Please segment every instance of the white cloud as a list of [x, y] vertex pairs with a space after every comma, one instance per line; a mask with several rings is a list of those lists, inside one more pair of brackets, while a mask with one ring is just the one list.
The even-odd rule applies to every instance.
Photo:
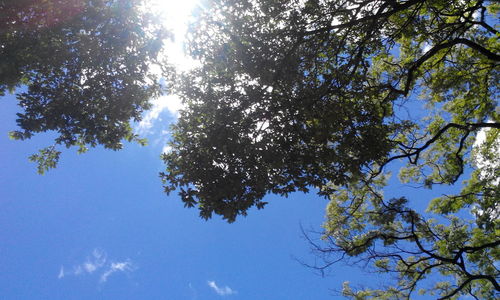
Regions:
[[[483, 128], [477, 133], [475, 141], [473, 145], [473, 156], [476, 166], [480, 171], [479, 177], [484, 180], [488, 180], [492, 186], [498, 186], [500, 183], [500, 177], [497, 176], [497, 173], [500, 168], [500, 137], [498, 137], [486, 146], [488, 147], [487, 151], [495, 155], [485, 155], [481, 152], [481, 148], [487, 139], [487, 135], [490, 129], [491, 128]], [[489, 216], [490, 222], [500, 218], [500, 203], [495, 203], [497, 204], [485, 208], [475, 204], [471, 209], [472, 214], [476, 216], [482, 216], [485, 214]], [[498, 110], [499, 107], [495, 108]], [[487, 122], [492, 122], [491, 120]]]
[[87, 263], [89, 262], [85, 263], [84, 262], [83, 266], [86, 272], [91, 273], [93, 273], [96, 269], [97, 271], [98, 265], [91, 263]]
[[162, 153], [168, 154], [169, 153], [172, 151], [172, 147], [168, 145], [165, 145], [162, 149]]
[[433, 46], [431, 46], [433, 45], [427, 42], [424, 42], [422, 48], [422, 53], [424, 54], [428, 52], [428, 51], [432, 49]]
[[82, 263], [75, 265], [71, 268], [69, 270], [63, 266], [60, 267], [59, 273], [57, 277], [60, 279], [64, 278], [68, 276], [79, 276], [88, 275], [99, 274], [99, 282], [104, 283], [107, 281], [108, 277], [117, 272], [129, 272], [134, 271], [133, 264], [129, 258], [125, 260], [120, 262], [116, 262], [112, 261], [108, 262], [107, 255], [103, 250], [97, 248], [93, 250], [91, 255]]
[[169, 96], [164, 96], [165, 98], [167, 103], [166, 106], [169, 112], [173, 115], [177, 116], [180, 110], [184, 108], [182, 101], [179, 96], [175, 95], [167, 95]]
[[208, 286], [212, 288], [218, 295], [224, 296], [236, 294], [237, 292], [231, 288], [227, 286], [221, 287], [218, 286], [215, 281], [207, 281]]
[[128, 259], [127, 261], [121, 262], [113, 262], [100, 277], [100, 282], [103, 283], [107, 281], [108, 277], [117, 272], [128, 272], [133, 271], [133, 267], [131, 262]]
[[481, 17], [481, 11], [479, 10], [475, 10], [472, 16], [472, 17], [474, 20], [475, 21], [480, 21]]
[[182, 100], [176, 95], [166, 95], [152, 100], [153, 107], [147, 112], [139, 124], [138, 123], [137, 131], [140, 135], [146, 133], [153, 127], [154, 123], [160, 116], [164, 111], [167, 111], [176, 118], [178, 116], [178, 112], [183, 108]]
[[[473, 154], [476, 165], [481, 171], [481, 177], [485, 178], [490, 177], [491, 170], [498, 170], [500, 167], [500, 160], [498, 160], [499, 155], [493, 155], [494, 159], [489, 158], [484, 156], [480, 151], [480, 147], [486, 142], [487, 133], [489, 132], [490, 128], [483, 128], [477, 133], [475, 142], [473, 146], [474, 150]], [[500, 138], [497, 137], [489, 146], [489, 152], [499, 154], [500, 152]], [[498, 185], [500, 182], [500, 178], [496, 178], [493, 182], [494, 185]], [[487, 122], [492, 122], [491, 120]]]
[[102, 267], [103, 267], [106, 262], [107, 258], [105, 252], [97, 248], [92, 251], [92, 253], [83, 263], [75, 265], [70, 272], [64, 270], [62, 265], [58, 278], [62, 278], [68, 275], [72, 275], [76, 276], [84, 274], [91, 274]]

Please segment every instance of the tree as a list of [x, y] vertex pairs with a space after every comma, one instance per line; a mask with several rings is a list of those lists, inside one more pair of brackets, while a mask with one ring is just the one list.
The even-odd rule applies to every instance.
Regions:
[[[499, 150], [500, 114], [498, 110], [500, 45], [497, 18], [500, 8], [496, 1], [422, 0], [307, 1], [277, 0], [220, 0], [210, 2], [209, 9], [193, 27], [189, 52], [202, 63], [200, 67], [181, 76], [177, 88], [186, 105], [173, 129], [171, 152], [162, 155], [167, 171], [161, 174], [167, 193], [177, 189], [186, 207], [198, 207], [201, 217], [208, 219], [215, 213], [232, 222], [251, 207], [264, 208], [264, 195], [271, 193], [285, 196], [294, 191], [308, 192], [312, 187], [320, 195], [330, 198], [322, 243], [313, 243], [326, 264], [315, 266], [323, 270], [339, 259], [372, 265], [376, 271], [395, 276], [394, 284], [383, 289], [354, 291], [346, 284], [343, 295], [358, 299], [409, 299], [416, 289], [448, 300], [467, 294], [478, 299], [495, 299], [500, 291], [498, 269], [500, 237]], [[440, 185], [455, 186], [454, 192], [435, 199], [414, 199], [429, 202], [426, 213], [411, 204], [410, 195], [386, 199], [382, 193], [390, 171], [400, 168], [400, 180], [430, 188]], [[426, 282], [441, 278], [434, 286], [428, 287]], [[396, 161], [407, 160], [407, 165], [399, 168]], [[482, 143], [478, 142], [478, 133], [484, 136]]]
[[39, 163], [40, 174], [56, 165], [60, 152], [56, 149], [56, 145], [77, 146], [82, 151], [99, 144], [114, 150], [120, 149], [122, 140], [145, 142], [132, 132], [130, 120], [140, 120], [142, 112], [150, 107], [150, 99], [159, 95], [162, 88], [158, 80], [159, 75], [151, 71], [155, 65], [166, 67], [161, 54], [163, 42], [170, 35], [152, 13], [146, 12], [143, 0], [1, 0], [0, 6], [0, 96], [21, 86], [26, 87], [18, 90], [17, 97], [23, 112], [18, 114], [17, 122], [21, 130], [11, 132], [11, 138], [25, 140], [40, 132], [52, 131], [58, 134], [53, 145], [42, 150], [30, 159]]

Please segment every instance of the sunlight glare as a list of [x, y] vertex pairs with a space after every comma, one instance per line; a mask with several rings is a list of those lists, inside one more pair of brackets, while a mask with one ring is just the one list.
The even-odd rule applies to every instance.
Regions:
[[[189, 23], [195, 20], [192, 13], [194, 9], [201, 8], [200, 0], [147, 0], [145, 9], [159, 14], [165, 27], [173, 33], [173, 39], [165, 42], [163, 54], [161, 54], [166, 56], [169, 63], [176, 67], [177, 71], [188, 71], [200, 64], [195, 60], [185, 54], [184, 47], [185, 40]], [[152, 107], [149, 111], [145, 112], [141, 121], [133, 128], [137, 134], [151, 136], [158, 134], [159, 125], [156, 121], [161, 120], [161, 115], [164, 111], [168, 111], [173, 118], [177, 118], [179, 110], [183, 109], [183, 104], [178, 95], [167, 93], [158, 98], [151, 99]], [[152, 66], [151, 72], [161, 77], [162, 74], [160, 66]], [[159, 135], [164, 139], [165, 133], [163, 132]], [[169, 151], [164, 145], [163, 152]]]
[[191, 69], [196, 65], [195, 61], [189, 57], [186, 56], [184, 50], [184, 42], [189, 23], [192, 19], [192, 12], [196, 7], [200, 5], [200, 0], [149, 0], [150, 9], [161, 14], [164, 21], [164, 25], [172, 32], [174, 36], [173, 40], [167, 42], [165, 46], [166, 52], [170, 63], [174, 64], [179, 70], [184, 71]]

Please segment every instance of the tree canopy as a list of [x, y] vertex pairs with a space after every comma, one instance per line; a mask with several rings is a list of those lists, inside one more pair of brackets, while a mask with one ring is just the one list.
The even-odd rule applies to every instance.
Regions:
[[0, 95], [17, 90], [17, 97], [22, 110], [17, 119], [20, 130], [12, 132], [11, 137], [17, 139], [27, 139], [40, 132], [52, 131], [58, 134], [53, 145], [41, 150], [39, 154], [33, 155], [31, 159], [38, 162], [40, 173], [55, 165], [60, 154], [55, 145], [78, 146], [82, 152], [99, 144], [111, 149], [120, 149], [122, 139], [144, 142], [131, 130], [130, 121], [140, 119], [142, 112], [150, 107], [150, 99], [160, 94], [159, 74], [151, 72], [153, 65], [166, 66], [160, 54], [164, 41], [170, 35], [152, 13], [145, 11], [144, 0], [1, 0], [0, 8]]
[[[189, 46], [190, 53], [202, 66], [180, 76], [177, 88], [186, 105], [173, 129], [171, 151], [162, 156], [167, 170], [161, 174], [167, 192], [178, 191], [186, 206], [199, 208], [201, 217], [208, 219], [215, 213], [232, 222], [251, 207], [264, 208], [264, 195], [271, 193], [285, 196], [292, 192], [313, 190], [330, 199], [323, 235], [324, 243], [314, 244], [326, 264], [314, 266], [322, 270], [338, 260], [369, 264], [378, 272], [394, 275], [394, 284], [380, 289], [355, 290], [345, 284], [343, 295], [358, 299], [391, 299], [410, 298], [417, 290], [449, 300], [467, 294], [478, 299], [495, 299], [500, 291], [498, 266], [500, 238], [499, 207], [500, 152], [499, 147], [500, 112], [498, 108], [500, 48], [498, 26], [499, 4], [494, 1], [426, 0], [343, 0], [339, 1], [313, 0], [220, 0], [209, 2], [209, 8], [193, 26]], [[454, 192], [435, 199], [412, 199], [429, 204], [426, 212], [411, 206], [411, 194], [388, 199], [382, 194], [390, 173], [402, 159], [408, 164], [400, 169], [400, 180], [427, 188], [439, 185], [455, 185]]]

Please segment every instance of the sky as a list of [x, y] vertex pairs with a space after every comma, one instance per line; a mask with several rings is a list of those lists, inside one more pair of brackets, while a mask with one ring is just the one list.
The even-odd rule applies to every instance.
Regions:
[[[207, 221], [200, 219], [197, 210], [184, 208], [182, 202], [175, 193], [168, 196], [164, 194], [158, 174], [164, 167], [160, 158], [161, 151], [167, 151], [168, 125], [174, 121], [182, 105], [178, 98], [172, 95], [155, 100], [153, 107], [135, 127], [136, 132], [149, 139], [149, 145], [126, 144], [123, 150], [115, 152], [98, 147], [84, 154], [77, 154], [75, 149], [64, 150], [58, 166], [42, 176], [37, 174], [35, 164], [28, 161], [28, 157], [39, 149], [51, 145], [53, 136], [49, 133], [38, 135], [27, 141], [16, 141], [8, 139], [8, 131], [16, 130], [15, 113], [19, 111], [13, 94], [0, 99], [0, 299], [173, 299], [178, 300], [242, 299], [276, 300], [285, 299], [338, 299], [333, 289], [340, 290], [344, 281], [373, 284], [384, 283], [384, 278], [363, 273], [359, 269], [336, 264], [324, 278], [299, 262], [314, 263], [314, 257], [300, 227], [319, 231], [324, 219], [326, 200], [313, 194], [293, 194], [287, 199], [268, 195], [269, 206], [262, 210], [251, 209], [247, 217], [241, 217], [231, 225], [217, 217]], [[171, 9], [165, 12], [177, 37], [170, 46], [170, 55], [181, 68], [187, 69], [195, 63], [185, 58], [182, 53], [182, 33], [185, 28], [185, 21], [194, 1], [185, 0], [176, 5], [166, 2]], [[397, 188], [387, 192], [397, 194], [402, 191]], [[426, 194], [419, 190], [419, 196]]]
[[[58, 167], [41, 176], [36, 173], [36, 165], [26, 158], [51, 142], [51, 134], [43, 134], [22, 142], [8, 139], [8, 132], [15, 129], [16, 100], [12, 95], [0, 99], [0, 299], [272, 299], [334, 299], [331, 289], [340, 289], [343, 281], [356, 279], [360, 273], [354, 269], [338, 266], [325, 278], [301, 264], [298, 260], [312, 263], [314, 259], [309, 246], [302, 236], [301, 227], [318, 230], [323, 220], [326, 201], [312, 194], [295, 194], [288, 198], [269, 197], [270, 204], [263, 210], [251, 210], [247, 216], [230, 225], [218, 217], [205, 221], [199, 218], [197, 210], [185, 208], [176, 194], [169, 196], [163, 193], [158, 174], [164, 166], [159, 158], [163, 145], [160, 141], [145, 147], [128, 143], [123, 150], [117, 152], [96, 148], [84, 154], [77, 154], [76, 149], [64, 150]], [[151, 132], [164, 130], [160, 125], [175, 117], [166, 109], [158, 115]]]

